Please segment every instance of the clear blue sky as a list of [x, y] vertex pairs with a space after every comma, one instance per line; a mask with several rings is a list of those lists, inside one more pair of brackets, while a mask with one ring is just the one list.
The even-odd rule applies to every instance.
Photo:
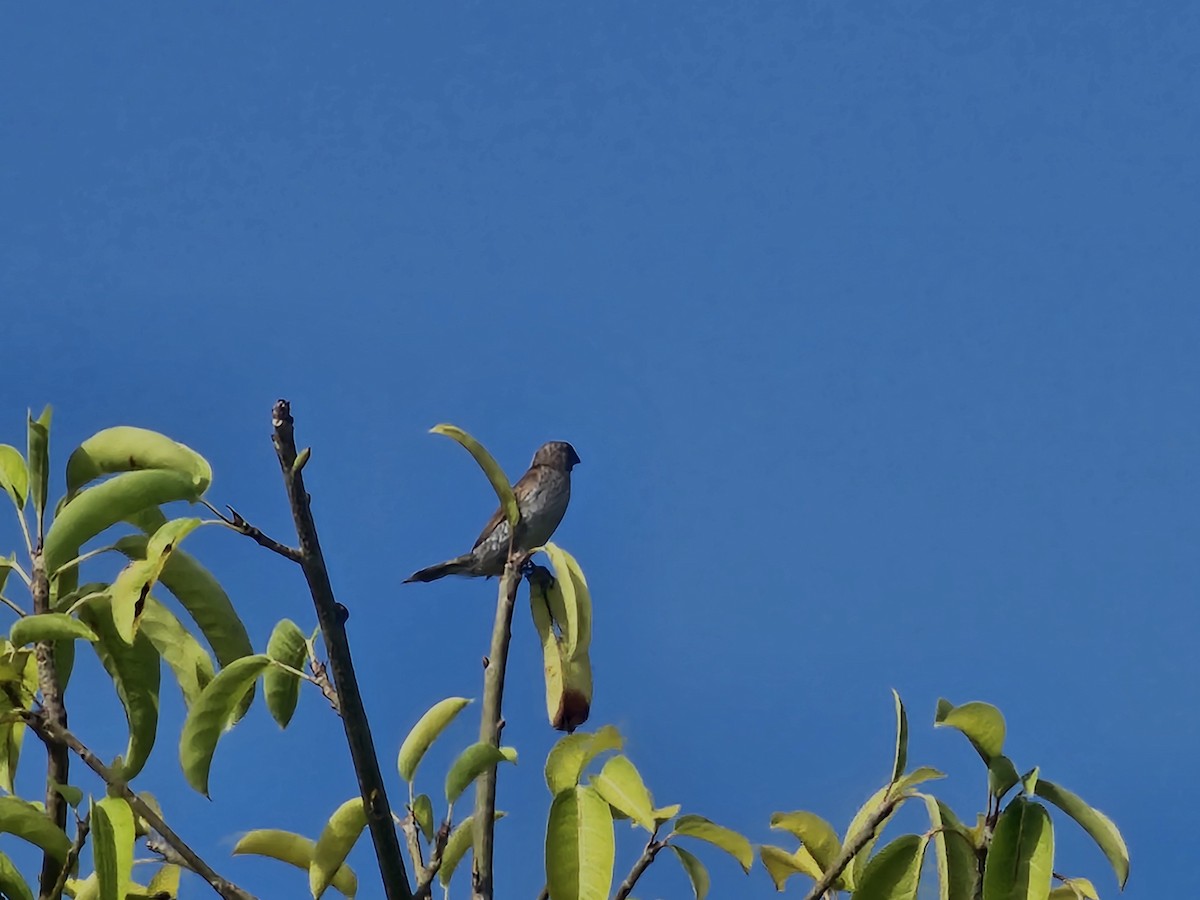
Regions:
[[[268, 435], [272, 400], [292, 399], [317, 512], [386, 770], [416, 714], [444, 695], [478, 696], [494, 597], [490, 583], [398, 584], [409, 571], [465, 550], [495, 502], [465, 452], [424, 430], [443, 420], [472, 430], [516, 477], [542, 440], [569, 439], [581, 454], [572, 506], [556, 539], [579, 557], [594, 590], [596, 695], [591, 724], [617, 723], [654, 795], [768, 841], [771, 811], [808, 807], [839, 823], [888, 775], [893, 685], [913, 712], [913, 760], [951, 771], [943, 793], [967, 816], [983, 802], [983, 774], [965, 741], [929, 728], [937, 696], [994, 701], [1008, 715], [1011, 756], [1082, 794], [1122, 825], [1134, 856], [1130, 896], [1168, 896], [1188, 875], [1181, 861], [1195, 806], [1200, 442], [1197, 11], [1189, 5], [1095, 3], [942, 4], [309, 4], [8, 5], [0, 16], [0, 266], [7, 400], [0, 440], [22, 444], [24, 408], [54, 402], [58, 477], [67, 451], [94, 430], [120, 422], [160, 429], [206, 454], [217, 471], [212, 494], [283, 539], [290, 524]], [[210, 804], [184, 787], [175, 757], [182, 701], [165, 685], [159, 754], [140, 780], [214, 864], [267, 897], [303, 896], [303, 876], [226, 854], [240, 828], [265, 825], [312, 832], [355, 788], [339, 726], [316, 694], [304, 696], [293, 730], [281, 735], [260, 707], [218, 749]], [[532, 897], [541, 885], [542, 762], [550, 743], [532, 623], [519, 607], [504, 735], [523, 755], [501, 784], [501, 896]], [[279, 617], [314, 622], [299, 573], [244, 540], [211, 530], [188, 540], [228, 587], [260, 646]], [[72, 686], [72, 725], [108, 756], [124, 748], [115, 698], [95, 666]], [[1116, 892], [1104, 858], [1064, 819], [1057, 867]], [[745, 882], [728, 859], [707, 852], [717, 897], [771, 895], [762, 869]], [[642, 898], [685, 896], [683, 874], [664, 857], [637, 891]], [[355, 855], [366, 898], [380, 896], [365, 843]], [[426, 762], [424, 786], [436, 792], [445, 756]], [[622, 830], [620, 872], [638, 852]], [[448, 739], [465, 746], [476, 726], [464, 722]]]

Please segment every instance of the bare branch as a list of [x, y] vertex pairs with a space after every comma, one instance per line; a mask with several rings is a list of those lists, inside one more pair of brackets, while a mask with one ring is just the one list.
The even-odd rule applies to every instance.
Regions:
[[[34, 646], [42, 708], [47, 721], [66, 730], [67, 716], [55, 661], [55, 644], [51, 641], [40, 641]], [[47, 751], [46, 814], [59, 830], [66, 831], [67, 801], [54, 787], [69, 783], [69, 752], [63, 741], [40, 734]], [[34, 614], [50, 613], [50, 588], [39, 538], [39, 545], [32, 556], [31, 590]], [[49, 854], [44, 854], [39, 883], [41, 897], [56, 900], [62, 895], [51, 893], [63, 873], [63, 865]]]
[[44, 742], [60, 744], [73, 752], [113, 790], [121, 796], [135, 813], [146, 821], [180, 857], [185, 865], [203, 878], [225, 900], [255, 900], [251, 895], [219, 875], [169, 827], [159, 814], [150, 806], [116, 773], [110, 769], [76, 736], [64, 727], [53, 721], [44, 713], [24, 711], [21, 718]]
[[643, 852], [632, 868], [629, 874], [619, 887], [613, 900], [626, 900], [629, 896], [640, 877], [654, 860], [658, 853], [667, 845], [666, 841], [657, 841], [657, 827], [648, 840]]
[[55, 898], [61, 897], [68, 879], [77, 864], [79, 856], [90, 830], [90, 814], [82, 817], [76, 816], [76, 832], [63, 866], [49, 896]]
[[271, 541], [263, 545], [298, 562], [301, 566], [311, 594], [329, 660], [329, 667], [381, 874], [387, 900], [412, 900], [412, 893], [382, 775], [357, 681], [345, 628], [348, 611], [336, 600], [321, 549], [302, 472], [309, 455], [297, 452], [290, 406], [286, 400], [278, 400], [272, 410], [273, 441], [283, 477], [299, 541], [299, 550], [291, 550]]
[[[499, 585], [498, 600], [489, 656], [486, 661], [479, 742], [498, 746], [503, 723], [502, 706], [506, 667], [511, 637], [511, 625], [521, 568], [528, 554], [514, 554], [512, 548]], [[493, 864], [497, 771], [494, 765], [478, 778], [474, 817], [473, 900], [493, 900]]]
[[841, 852], [834, 860], [822, 877], [818, 879], [803, 900], [818, 900], [833, 888], [836, 881], [857, 855], [877, 834], [882, 825], [905, 797], [899, 794], [887, 797], [867, 819], [859, 830], [849, 837]]
[[206, 501], [202, 501], [207, 508], [217, 516], [221, 523], [233, 530], [250, 538], [261, 546], [274, 552], [295, 563], [302, 563], [302, 556], [301, 551], [283, 544], [267, 535], [258, 528], [247, 521], [232, 507], [228, 507], [230, 515], [226, 516]]

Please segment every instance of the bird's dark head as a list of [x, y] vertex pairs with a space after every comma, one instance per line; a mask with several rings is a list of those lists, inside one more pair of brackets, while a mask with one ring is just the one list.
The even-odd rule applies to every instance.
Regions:
[[539, 448], [532, 460], [531, 467], [544, 466], [568, 472], [581, 461], [571, 444], [561, 441], [551, 441]]

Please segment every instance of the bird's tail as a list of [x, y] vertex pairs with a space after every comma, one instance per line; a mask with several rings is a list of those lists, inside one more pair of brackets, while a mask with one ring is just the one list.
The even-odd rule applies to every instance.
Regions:
[[471, 555], [467, 554], [417, 571], [405, 579], [404, 583], [423, 582], [431, 582], [450, 575], [469, 574], [471, 567]]

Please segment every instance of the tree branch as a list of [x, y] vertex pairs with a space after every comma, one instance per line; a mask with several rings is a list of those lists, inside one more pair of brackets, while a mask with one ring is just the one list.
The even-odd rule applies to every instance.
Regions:
[[294, 548], [287, 546], [263, 533], [260, 529], [248, 522], [232, 506], [228, 507], [230, 515], [226, 516], [210, 504], [204, 501], [204, 505], [217, 516], [221, 523], [233, 530], [250, 538], [261, 546], [274, 552], [293, 562], [298, 563], [302, 562], [301, 552]]
[[90, 830], [90, 814], [81, 818], [77, 816], [76, 832], [58, 879], [52, 889], [50, 896], [56, 898], [60, 897], [65, 889], [66, 883], [77, 863], [78, 859]]
[[309, 452], [297, 453], [290, 403], [280, 399], [273, 407], [273, 441], [282, 473], [299, 541], [298, 559], [309, 587], [329, 659], [329, 666], [338, 698], [341, 716], [358, 782], [386, 894], [387, 900], [412, 900], [412, 894], [381, 772], [354, 670], [344, 622], [349, 613], [336, 600], [320, 546], [302, 471]]
[[803, 900], [818, 900], [832, 888], [839, 877], [850, 864], [854, 858], [875, 836], [881, 826], [904, 798], [901, 794], [886, 799], [867, 819], [861, 828], [851, 836], [841, 851], [821, 878], [817, 880]]
[[199, 874], [224, 900], [255, 900], [251, 895], [222, 877], [206, 863], [166, 823], [121, 777], [111, 770], [77, 737], [64, 727], [49, 719], [46, 714], [24, 711], [21, 718], [45, 743], [54, 742], [70, 749], [111, 788], [123, 798], [134, 812], [145, 820], [178, 854], [187, 867]]
[[[506, 666], [511, 638], [511, 625], [522, 564], [526, 555], [514, 555], [511, 551], [499, 585], [497, 608], [492, 637], [490, 654], [486, 661], [479, 742], [499, 746], [500, 733], [503, 726], [502, 706]], [[493, 766], [478, 778], [474, 816], [473, 890], [473, 900], [493, 900], [493, 869], [497, 768]]]
[[444, 820], [436, 833], [434, 845], [431, 851], [429, 863], [423, 867], [414, 896], [415, 900], [428, 900], [431, 896], [433, 883], [441, 867], [444, 853], [451, 829], [449, 820]]
[[626, 900], [629, 896], [640, 877], [654, 860], [658, 853], [668, 845], [666, 841], [657, 841], [657, 829], [651, 835], [641, 855], [632, 868], [629, 874], [619, 887], [613, 900]]
[[[35, 653], [42, 707], [47, 721], [66, 730], [67, 716], [55, 662], [55, 644], [51, 641], [39, 641], [35, 647]], [[65, 744], [55, 738], [42, 736], [47, 752], [46, 814], [59, 830], [66, 831], [67, 802], [54, 786], [69, 784], [69, 753]], [[50, 613], [50, 588], [39, 537], [39, 544], [32, 556], [31, 590], [34, 614]], [[57, 900], [61, 893], [54, 893], [54, 886], [58, 883], [64, 866], [48, 854], [44, 854], [39, 883], [40, 897], [46, 900]]]

